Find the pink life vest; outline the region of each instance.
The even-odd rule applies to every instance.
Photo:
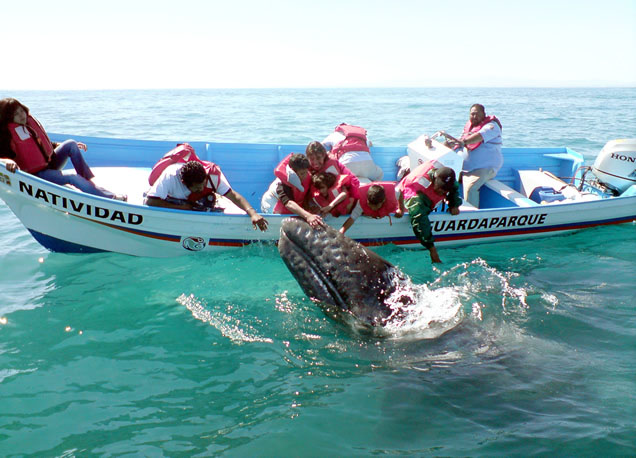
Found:
[[[351,209],[358,195],[358,190],[353,186],[352,179],[352,175],[339,175],[337,180],[333,187],[328,190],[328,197],[324,197],[320,192],[320,191],[312,187],[312,195],[315,201],[322,207],[329,205],[342,191],[347,192],[347,197],[332,210],[330,214],[336,217],[351,213]]]
[[[190,193],[187,200],[195,202],[205,197],[214,195],[220,183],[222,173],[219,167],[215,164],[211,162],[202,160],[197,156],[193,147],[187,143],[179,144],[163,156],[153,167],[148,179],[150,186],[154,184],[168,166],[179,163],[186,163],[190,161],[196,161],[203,165],[207,174],[207,181],[203,190],[196,193]]]
[[[361,185],[359,189],[359,202],[365,216],[366,215],[375,218],[381,218],[387,216],[392,213],[395,213],[398,209],[398,202],[395,194],[396,182],[373,182],[367,184]],[[385,189],[385,203],[377,210],[372,210],[368,204],[367,197],[370,187],[374,185],[378,185]]]
[[[465,124],[462,135],[460,140],[462,140],[471,134],[479,131],[483,127],[487,124],[494,121],[502,128],[501,122],[494,116],[486,116],[482,122],[477,125],[472,126],[470,120]],[[479,142],[465,145],[467,149],[471,151],[475,149],[481,145],[483,141]]]
[[[11,147],[16,156],[15,161],[21,170],[34,174],[47,168],[54,150],[54,148],[43,127],[37,120],[28,114],[26,126],[23,126],[16,123],[9,123],[7,126],[9,130],[11,138]]]
[[[432,208],[435,208],[439,202],[446,198],[446,195],[441,195],[435,192],[433,184],[430,180],[429,173],[432,169],[442,167],[442,165],[435,161],[428,161],[418,166],[399,183],[398,188],[402,193],[405,200],[409,199],[416,196],[418,192],[421,192],[427,196],[432,203]]]
[[[369,152],[370,150],[367,143],[367,132],[364,128],[343,123],[335,128],[335,131],[343,134],[345,138],[332,147],[330,156],[335,159],[339,159],[344,154],[351,151],[362,151]]]
[[[274,172],[275,176],[285,185],[289,186],[293,192],[293,200],[302,207],[306,196],[309,191],[311,180],[311,176],[308,172],[305,179],[301,180],[297,173],[289,166],[289,161],[293,153],[282,160],[275,169]],[[274,213],[279,214],[292,214],[278,198],[274,209]]]

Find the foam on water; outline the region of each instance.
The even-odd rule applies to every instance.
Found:
[[[414,303],[404,306],[400,306],[400,312],[399,316],[391,320],[383,327],[389,338],[398,339],[434,339],[449,331],[459,324],[463,317],[462,306],[459,295],[455,289],[450,287],[431,290],[427,285],[407,285],[414,293]],[[410,279],[405,281],[410,283]]]
[[[272,339],[259,336],[255,330],[248,324],[242,323],[232,312],[232,306],[228,304],[226,312],[217,308],[210,310],[205,301],[200,300],[191,295],[182,294],[175,300],[186,308],[192,313],[193,317],[214,327],[220,331],[223,336],[228,338],[234,343],[261,342],[272,343]]]

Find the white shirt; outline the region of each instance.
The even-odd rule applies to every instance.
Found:
[[[181,199],[187,199],[191,192],[183,183],[180,178],[179,171],[184,164],[173,164],[167,167],[147,193],[147,197],[156,197],[164,200],[168,198]],[[221,172],[219,183],[216,189],[216,194],[224,195],[231,190],[229,183]]]
[[[480,128],[479,133],[483,138],[483,143],[469,153],[463,164],[463,170],[467,172],[482,168],[492,168],[498,171],[501,167],[503,163],[502,148],[502,130],[497,122],[493,121]]]

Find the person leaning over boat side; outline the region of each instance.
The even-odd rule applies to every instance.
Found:
[[[406,211],[403,200],[399,201],[395,182],[374,182],[361,185],[359,189],[359,198],[350,215],[339,231],[343,234],[353,225],[356,219],[363,215],[373,218],[378,219],[388,216],[393,213],[397,218],[401,218]]]
[[[502,147],[502,126],[496,116],[486,116],[484,106],[480,104],[473,104],[470,109],[469,119],[465,126],[458,147],[467,147],[468,155],[464,160],[461,180],[463,187],[464,200],[479,209],[479,190],[488,181],[494,178],[503,164]]]
[[[97,196],[125,201],[127,196],[119,196],[107,190],[97,186],[92,181],[94,175],[84,159],[81,150],[87,151],[86,145],[72,140],[67,140],[60,144],[52,143],[41,124],[29,113],[29,109],[15,98],[0,99],[0,162],[4,162],[9,173],[19,169],[59,185],[70,184],[82,191]],[[70,157],[77,174],[63,174],[62,170]]]
[[[347,175],[350,177],[348,182],[351,189],[355,189],[354,195],[355,193],[357,196],[357,190],[360,185],[359,179],[345,166],[337,160],[329,157],[325,148],[319,141],[311,141],[306,148],[305,154],[310,164],[309,172],[313,175],[320,173],[331,173],[339,177],[342,175]]]
[[[455,173],[451,168],[445,167],[435,161],[429,161],[418,166],[403,179],[398,185],[398,199],[401,207],[405,206],[408,211],[413,232],[423,246],[429,250],[431,261],[435,263],[441,263],[434,241],[429,215],[442,200],[446,200],[449,205],[449,212],[453,215],[458,215],[462,201],[459,195],[459,187],[456,182]]]
[[[383,176],[383,172],[381,168],[375,164],[370,153],[370,148],[372,144],[367,137],[367,132],[364,128],[343,123],[336,127],[334,131],[330,134],[321,142],[331,157],[347,167],[355,176],[372,181],[380,181]]]
[[[358,198],[358,188],[351,186],[351,175],[343,175],[337,176],[331,173],[323,172],[312,176],[312,184],[310,194],[314,202],[318,207],[317,211],[323,216],[330,214],[335,217],[350,214],[353,207]]]
[[[306,199],[310,189],[311,177],[309,170],[310,164],[308,159],[305,155],[298,153],[292,153],[280,162],[274,171],[276,177],[263,196],[261,202],[261,210],[266,213],[285,214],[295,214],[305,219],[311,227],[325,226],[321,217],[306,210]]]
[[[175,163],[165,168],[146,194],[145,205],[184,210],[194,210],[199,208],[200,204],[196,203],[201,199],[206,199],[209,195],[212,199],[212,206],[216,200],[215,193],[226,197],[250,216],[253,226],[263,231],[267,230],[268,224],[267,220],[256,212],[242,195],[232,189],[228,181],[217,165],[216,169],[218,172],[213,183],[205,168],[200,162],[194,161],[183,163]]]

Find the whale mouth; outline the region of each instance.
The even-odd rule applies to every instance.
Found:
[[[324,250],[320,250],[315,243],[308,243],[313,237],[312,230],[308,225],[287,223],[286,219],[281,228],[281,233],[278,245],[279,251],[283,260],[292,274],[311,300],[320,302],[325,305],[347,310],[347,305],[344,299],[331,279],[330,271],[324,264],[316,261],[325,259]]]
[[[296,280],[310,299],[318,304],[326,314],[340,320],[348,321],[351,316],[362,325],[374,327],[384,325],[394,311],[387,302],[402,277],[398,270],[381,257],[329,226],[318,229],[311,228],[304,220],[297,218],[283,220],[278,247],[281,257]]]

